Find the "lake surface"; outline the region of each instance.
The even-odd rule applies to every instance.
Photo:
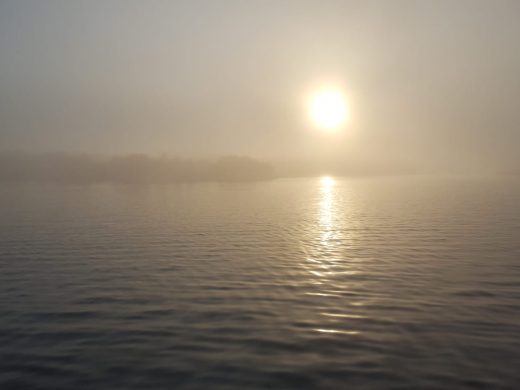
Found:
[[[100,185],[0,184],[0,389],[243,389],[266,388],[293,389],[484,388],[511,389],[520,387],[520,178],[432,178],[411,177],[375,179],[288,179],[257,183],[207,183],[158,186]]]

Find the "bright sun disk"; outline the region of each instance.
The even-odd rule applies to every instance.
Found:
[[[324,130],[336,130],[342,127],[346,122],[348,115],[346,100],[342,93],[340,91],[333,89],[326,89],[320,91],[313,96],[310,101],[309,110],[310,115],[314,123],[320,128]]]

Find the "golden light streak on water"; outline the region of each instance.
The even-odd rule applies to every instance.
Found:
[[[321,333],[341,334],[352,335],[356,335],[360,333],[359,331],[351,330],[347,330],[327,329],[321,329],[319,328],[314,330]]]

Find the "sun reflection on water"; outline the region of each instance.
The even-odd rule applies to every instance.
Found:
[[[309,232],[309,240],[303,244],[306,255],[305,261],[302,265],[308,274],[309,291],[304,294],[313,298],[321,309],[319,313],[321,318],[319,322],[322,326],[315,328],[316,332],[340,335],[359,335],[359,330],[353,329],[353,323],[363,317],[354,310],[350,312],[343,312],[347,307],[356,307],[356,302],[346,301],[344,293],[348,291],[348,276],[359,272],[351,268],[352,264],[345,260],[345,246],[353,239],[344,225],[349,218],[345,213],[345,197],[338,198],[338,192],[341,188],[341,196],[345,194],[345,187],[339,188],[339,184],[333,177],[325,176],[320,178],[317,184],[313,214],[316,219],[313,230]]]
[[[331,235],[329,234],[333,229],[333,220],[334,214],[333,216],[334,208],[333,210],[334,202],[334,188],[336,183],[334,179],[328,176],[326,176],[321,178],[320,185],[321,196],[320,207],[320,222],[322,229],[322,238],[326,240]]]
[[[320,328],[314,329],[314,330],[321,333],[340,334],[355,335],[356,335],[360,333],[359,331],[353,330],[346,330],[328,329],[318,329]]]

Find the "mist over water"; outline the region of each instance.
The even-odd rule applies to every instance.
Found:
[[[508,0],[282,0],[88,0],[0,0],[0,390],[141,389],[515,389],[520,387],[520,145],[520,1]]]
[[[213,159],[183,159],[164,156],[160,157],[152,157],[142,154],[138,154],[108,157],[83,154],[51,153],[45,154],[35,154],[19,152],[5,152],[0,154],[0,181],[9,182],[93,183],[105,182],[124,183],[161,183],[184,182],[213,181],[257,181],[275,178],[275,172],[272,166],[265,162],[242,156],[230,156]]]
[[[0,368],[1,389],[32,388],[44,389],[245,388],[494,388],[513,389],[518,383],[519,342],[520,214],[520,181],[507,178],[406,178],[340,179],[336,178],[288,179],[254,183],[212,183],[160,185],[98,184],[94,185],[0,184]]]
[[[345,176],[378,176],[420,174],[425,172],[410,165],[393,163],[382,164],[324,160],[313,161],[269,160],[240,156],[227,156],[211,158],[181,158],[164,155],[159,157],[142,154],[116,155],[115,156],[71,153],[32,153],[17,151],[0,151],[0,182],[43,182],[66,183],[96,183],[103,182],[126,183],[163,183],[213,181],[260,181],[283,177],[306,177],[323,175],[324,173]],[[494,174],[507,173],[509,172],[490,172]]]

